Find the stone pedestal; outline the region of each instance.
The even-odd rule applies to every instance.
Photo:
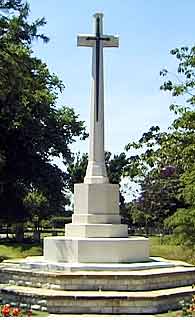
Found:
[[[115,184],[84,184],[75,184],[74,197],[74,211],[72,223],[66,225],[65,230],[65,237],[48,237],[44,239],[44,257],[46,261],[79,263],[119,263],[139,261],[146,261],[149,256],[149,248],[148,239],[143,237],[134,237],[128,238],[128,226],[120,223],[119,206],[119,186]]]
[[[73,239],[69,239],[62,237],[48,237],[44,239],[44,255],[47,260],[57,262],[85,263],[113,263],[138,262],[142,262],[147,261],[149,256],[148,243],[148,239],[143,237],[121,238],[91,238],[87,239],[81,238]]]
[[[74,204],[74,208],[73,223],[66,225],[65,234],[67,238],[109,238],[128,237],[128,230],[126,225],[120,224],[119,207],[119,189],[118,185],[110,184],[82,184],[76,184],[75,186],[74,195],[75,199]]]

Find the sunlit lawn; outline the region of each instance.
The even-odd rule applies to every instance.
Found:
[[[186,247],[183,247],[172,244],[167,244],[163,242],[163,239],[161,239],[158,237],[150,237],[150,256],[159,256],[168,259],[179,260],[194,264],[195,264],[195,255],[194,250]]]
[[[8,243],[4,244],[0,244],[0,261],[4,259],[10,259],[23,258],[29,256],[42,255],[42,247],[41,245],[33,244],[21,244]]]

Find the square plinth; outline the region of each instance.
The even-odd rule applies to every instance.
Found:
[[[79,238],[77,237],[84,238],[115,238],[119,237],[123,238],[124,237],[128,237],[128,226],[123,224],[77,224],[69,223],[71,224],[66,224],[65,229],[65,234],[67,238]]]
[[[44,259],[49,261],[60,262],[95,263],[117,263],[146,261],[149,257],[149,240],[144,237],[118,238],[92,238],[84,239],[80,238],[74,239],[70,239],[63,237],[45,237],[44,240]]]
[[[87,184],[84,183],[80,184],[74,184],[74,214],[112,214],[119,214],[119,186],[116,184]]]

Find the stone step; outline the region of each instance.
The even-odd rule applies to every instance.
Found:
[[[124,238],[128,238],[128,226],[123,224],[113,224],[109,223],[101,224],[96,223],[86,224],[76,224],[70,223],[65,225],[65,234],[67,238],[96,238]]]
[[[120,224],[121,222],[121,216],[118,214],[106,214],[108,215],[102,214],[73,214],[72,219],[72,223],[75,224],[105,224],[109,223],[114,224]]]
[[[151,269],[127,271],[116,271],[118,270],[110,271],[88,271],[83,270],[79,271],[46,271],[43,264],[39,266],[38,263],[30,263],[26,262],[26,269],[23,268],[21,262],[15,263],[1,263],[0,268],[0,283],[9,284],[29,287],[46,288],[62,290],[96,290],[137,291],[142,291],[168,288],[192,285],[195,283],[195,268],[188,266],[180,266],[155,268]]]
[[[156,290],[141,292],[136,292],[128,291],[124,292],[110,291],[63,291],[38,288],[32,288],[17,286],[2,286],[1,284],[0,292],[4,301],[11,302],[16,301],[28,303],[37,303],[42,299],[47,299],[47,308],[49,313],[78,313],[78,314],[82,313],[113,314],[152,314],[179,308],[179,302],[185,298],[191,298],[195,290],[192,286],[188,286],[176,288]]]

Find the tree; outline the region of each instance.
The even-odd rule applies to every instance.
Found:
[[[177,210],[172,216],[168,217],[165,221],[165,225],[173,231],[175,241],[179,244],[186,245],[191,247],[194,246],[195,242],[195,200],[195,166],[193,166],[188,170],[181,176],[181,180],[184,186],[182,192],[183,197],[185,201],[185,207]]]
[[[194,122],[195,116],[195,112],[194,108],[195,104],[195,47],[190,48],[184,47],[175,49],[170,52],[174,55],[179,62],[178,69],[178,73],[179,77],[177,83],[171,80],[166,80],[162,87],[163,90],[170,91],[173,96],[181,96],[187,97],[185,105],[180,105],[174,104],[170,107],[179,117],[174,121],[173,126],[183,138],[183,145],[178,151],[183,162],[183,172],[180,179],[183,185],[182,194],[186,204],[184,208],[178,210],[170,217],[165,221],[166,225],[173,230],[174,235],[178,242],[179,243],[194,246],[195,218],[195,201],[194,197],[195,183],[195,169],[194,162],[195,140],[195,127]],[[169,72],[163,69],[162,74],[164,76],[168,76]]]
[[[67,167],[67,172],[70,177],[70,178],[68,181],[69,185],[68,185],[71,192],[74,193],[74,184],[79,183],[83,183],[86,172],[88,161],[88,155],[85,153],[81,155],[80,152],[76,154],[75,154],[71,161]]]
[[[141,188],[135,204],[137,210],[143,212],[148,218],[148,225],[163,231],[164,220],[175,212],[179,208],[185,206],[181,191],[183,186],[180,181],[180,177],[183,170],[181,159],[177,162],[176,149],[177,139],[175,141],[171,133],[161,132],[158,127],[153,127],[146,133],[144,133],[138,143],[131,143],[125,148],[129,150],[134,148],[139,150],[137,155],[130,156],[129,164],[125,169],[125,175],[129,175],[134,180],[138,183]]]
[[[52,158],[62,156],[65,164],[71,162],[72,154],[70,148],[76,137],[85,138],[86,136],[83,122],[79,120],[73,109],[65,106],[57,107],[57,97],[64,87],[62,83],[55,74],[50,73],[46,64],[33,55],[32,46],[33,39],[41,39],[46,42],[50,40],[43,34],[39,33],[40,27],[44,26],[46,22],[44,18],[28,23],[29,5],[19,0],[5,0],[0,2],[0,127],[0,209],[1,219],[8,220],[23,220],[29,218],[31,210],[25,206],[24,201],[25,197],[34,190],[45,198],[48,204],[48,214],[62,212],[68,200],[64,191],[67,184],[68,176],[52,163]]]
[[[133,142],[127,145],[126,150],[135,149],[139,150],[138,154],[130,157],[129,165],[126,173],[140,182],[142,187],[141,193],[143,210],[148,211],[157,218],[161,218],[162,223],[168,217],[167,224],[173,228],[176,222],[179,223],[179,219],[184,213],[189,215],[194,205],[192,199],[189,201],[189,188],[193,189],[194,180],[190,179],[190,185],[187,179],[193,176],[194,166],[195,136],[195,128],[194,124],[195,114],[194,110],[195,98],[195,46],[190,49],[184,47],[171,50],[171,54],[176,57],[178,64],[177,75],[173,75],[164,69],[159,73],[165,77],[171,76],[177,81],[167,79],[161,87],[162,90],[169,91],[174,97],[182,95],[183,97],[188,96],[183,105],[172,104],[169,109],[174,112],[176,117],[172,124],[167,132],[161,132],[158,126],[151,127],[149,131],[143,134],[138,143]],[[171,170],[175,173],[173,174],[163,174]]]
[[[29,213],[30,217],[30,219],[34,224],[35,227],[34,232],[34,240],[36,241],[40,241],[40,222],[46,217],[47,217],[49,209],[49,204],[47,198],[40,192],[36,190],[35,190],[31,192],[30,192],[25,196],[24,201],[23,201],[26,208]]]

